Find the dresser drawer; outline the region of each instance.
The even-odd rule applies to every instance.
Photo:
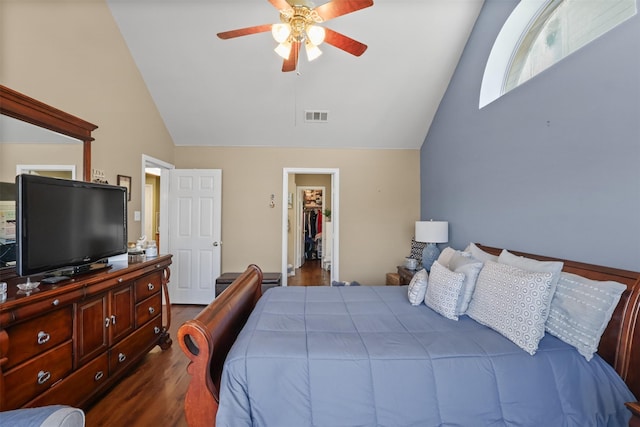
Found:
[[[9,371],[4,375],[5,404],[2,410],[6,410],[18,408],[30,400],[38,394],[48,389],[66,375],[72,370],[72,342],[68,341]]]
[[[92,394],[105,383],[108,377],[108,355],[105,351],[104,355],[99,356],[58,383],[29,403],[28,406],[35,407],[57,404],[82,407]]]
[[[72,333],[72,308],[69,306],[54,311],[8,328],[6,330],[9,340],[9,350],[7,354],[7,364],[2,369],[6,371],[19,364],[47,350],[52,348],[65,341],[71,339]]]
[[[147,298],[152,295],[160,292],[162,283],[162,272],[158,271],[144,276],[140,278],[135,281],[135,294],[136,302],[139,302]]]
[[[136,326],[139,327],[143,325],[151,319],[156,316],[160,314],[162,309],[162,301],[161,294],[157,292],[157,294],[141,302],[136,305]]]
[[[158,315],[145,325],[137,330],[112,348],[109,352],[109,361],[110,375],[113,375],[122,369],[126,368],[138,356],[143,355],[157,343],[162,329],[162,318]]]

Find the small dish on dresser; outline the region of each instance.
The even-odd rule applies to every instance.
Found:
[[[28,279],[27,278],[27,282],[17,284],[18,289],[22,291],[31,291],[35,289],[39,286],[40,282],[32,282]]]

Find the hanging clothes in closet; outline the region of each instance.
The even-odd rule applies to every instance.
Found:
[[[322,215],[320,211],[316,209],[305,210],[304,213],[305,247],[305,259],[318,259],[318,239],[322,229]]]

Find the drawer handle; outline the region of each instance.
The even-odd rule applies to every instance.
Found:
[[[108,328],[111,322],[110,321],[109,317],[106,317],[105,320],[105,328]]]
[[[54,306],[58,306],[60,302],[58,301],[60,300],[56,299],[52,301],[52,305]]]
[[[119,353],[118,357],[118,361],[121,363],[125,361],[126,359],[126,355],[122,353]]]
[[[37,375],[38,376],[37,381],[39,385],[41,385],[47,382],[51,377],[51,373],[47,371],[39,371]]]
[[[118,282],[121,283],[123,282],[123,278],[118,278]]]
[[[155,312],[155,311],[154,307],[149,307],[148,310],[150,314],[154,314]]]
[[[148,283],[148,285],[147,286],[149,291],[155,290],[153,289],[155,288],[154,285],[152,283]]]
[[[98,381],[102,379],[104,375],[103,371],[99,371],[95,374],[94,379],[96,381]]]
[[[113,315],[111,317],[111,324],[115,325],[116,323],[116,317],[117,316]]]
[[[154,333],[156,334],[160,333],[160,328],[157,326],[155,326],[154,329]]]
[[[51,335],[43,331],[40,331],[37,336],[37,341],[39,345],[45,344],[45,343],[49,341]]]

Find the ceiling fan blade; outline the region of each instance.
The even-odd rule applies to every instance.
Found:
[[[223,32],[218,33],[217,36],[222,39],[228,39],[243,36],[259,33],[271,31],[272,24],[265,24],[263,25],[255,26]]]
[[[373,0],[333,0],[329,2],[317,7],[314,9],[318,14],[325,21],[344,15],[369,7],[373,5]]]
[[[290,8],[290,4],[285,0],[268,0],[276,9],[281,10]]]
[[[295,71],[297,67],[298,60],[301,43],[299,42],[294,42],[291,47],[291,51],[288,59],[284,59],[282,70],[284,72],[288,72]]]
[[[367,45],[357,41],[340,33],[325,27],[325,37],[324,42],[332,45],[342,50],[355,56],[360,56],[367,50]]]

